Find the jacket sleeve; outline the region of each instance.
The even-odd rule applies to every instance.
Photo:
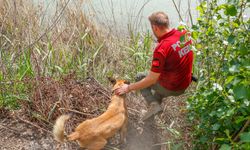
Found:
[[[155,51],[153,55],[153,58],[151,66],[151,70],[152,72],[161,73],[164,67],[165,62],[165,58],[163,54],[161,52]]]

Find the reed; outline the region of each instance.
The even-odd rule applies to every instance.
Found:
[[[12,0],[0,0],[0,85],[0,106],[3,107],[17,108],[17,100],[24,100],[32,101],[30,98],[30,87],[32,87],[32,82],[27,82],[27,80],[32,80],[36,81],[43,77],[60,78],[60,76],[72,72],[76,72],[78,78],[85,78],[90,76],[95,78],[102,83],[107,84],[106,77],[111,76],[133,80],[135,75],[139,71],[144,71],[147,67],[150,60],[150,56],[152,43],[152,39],[150,33],[142,34],[131,32],[129,38],[124,38],[116,37],[106,33],[102,28],[98,27],[92,22],[93,18],[83,12],[82,6],[85,2],[80,0],[74,1],[67,0],[63,1],[59,0],[55,1],[55,7],[52,11],[48,9],[49,6],[32,3],[31,0],[20,1]]]

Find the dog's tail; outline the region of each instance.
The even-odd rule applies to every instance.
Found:
[[[53,135],[55,140],[59,142],[64,142],[64,135],[65,137],[64,132],[64,127],[65,123],[70,117],[70,115],[60,115],[62,116],[58,117],[53,128]]]

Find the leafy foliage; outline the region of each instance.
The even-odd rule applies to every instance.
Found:
[[[193,96],[189,98],[188,102],[189,116],[189,120],[194,123],[194,130],[193,134],[195,139],[195,145],[196,149],[204,149],[204,147],[215,148],[220,148],[221,150],[238,149],[242,149],[249,148],[250,143],[249,139],[250,129],[247,123],[250,118],[250,52],[250,36],[249,32],[250,28],[250,19],[245,16],[247,9],[249,10],[249,1],[245,0],[228,0],[225,4],[216,0],[209,2],[203,1],[198,8],[197,8],[200,14],[197,24],[192,27],[192,36],[196,41],[196,57],[195,70],[199,76],[200,80],[196,91]]]

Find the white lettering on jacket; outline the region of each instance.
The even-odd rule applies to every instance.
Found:
[[[188,54],[189,51],[190,53],[190,45],[188,45],[178,51],[178,53],[180,57],[181,58],[187,54]]]
[[[180,41],[178,41],[174,44],[170,46],[175,50],[173,51],[176,51],[176,48],[179,47],[180,47]]]
[[[189,44],[182,48],[181,49],[180,42],[181,41],[178,41],[174,44],[170,46],[174,49],[175,53],[177,51],[177,47],[179,49],[178,53],[180,58],[181,58],[187,54],[188,54],[189,51],[190,53],[191,48]]]

